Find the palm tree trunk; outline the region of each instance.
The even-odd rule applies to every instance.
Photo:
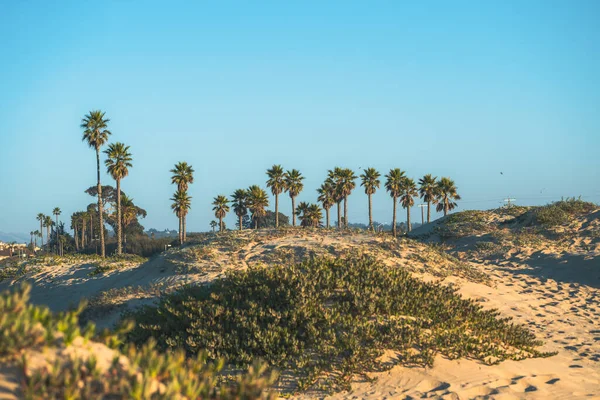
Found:
[[[187,239],[186,230],[187,216],[185,213],[182,217],[182,228],[183,242],[185,243]]]
[[[121,192],[120,179],[116,179],[117,193],[117,247],[117,254],[120,255],[122,254],[122,227],[121,204]]]
[[[259,229],[258,228],[258,218],[256,218],[254,219],[255,225],[255,230]]]
[[[446,200],[444,200],[444,216],[446,216],[448,211],[448,201]]]
[[[86,225],[87,225],[85,220],[83,218],[82,222],[81,239],[81,244],[82,250],[85,246],[85,231]]]
[[[410,206],[408,206],[407,209],[407,233],[411,231],[411,227],[410,212]]]
[[[181,246],[183,243],[183,234],[182,227],[183,223],[182,222],[183,218],[180,214],[179,217],[179,241]]]
[[[337,219],[338,229],[341,229],[341,201],[336,203],[337,205]]]
[[[428,201],[427,204],[427,223],[430,223],[430,213],[431,201]]]
[[[90,230],[88,243],[91,243],[93,239],[93,213],[91,213],[90,216]]]
[[[74,236],[76,251],[79,251],[79,245],[78,234],[77,225],[75,225],[74,228]]]
[[[344,227],[347,228],[348,228],[347,208],[347,196],[345,196],[344,199]]]
[[[326,215],[326,228],[330,228],[330,209],[325,209]]]
[[[291,197],[292,205],[292,211],[293,225],[294,227],[296,226],[296,222],[295,205],[295,196],[293,197]]]
[[[41,246],[39,247],[43,248],[43,242],[44,244],[43,237],[43,225],[41,220],[40,222],[40,230]]]
[[[99,221],[101,248],[101,257],[105,259],[105,242],[103,224],[103,209],[102,194],[102,190],[100,176],[100,164],[99,151],[100,151],[99,147],[96,147],[97,163],[97,179],[98,203]]]
[[[239,217],[239,229],[240,231],[243,229],[242,222],[243,224],[243,220],[242,215],[237,216]]]
[[[397,233],[396,230],[396,217],[397,199],[394,195],[393,200],[393,216],[392,227],[393,235],[395,238]]]
[[[278,194],[276,194],[275,197],[275,223],[277,229],[279,225],[278,210]]]
[[[222,217],[219,217],[219,232],[222,232],[223,230],[223,226]]]
[[[372,212],[372,195],[370,192],[368,195],[369,219],[369,229],[373,231]]]

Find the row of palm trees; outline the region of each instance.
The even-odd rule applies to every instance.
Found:
[[[33,243],[33,237],[40,237],[41,241],[41,246],[43,249],[44,243],[43,228],[46,228],[46,240],[48,247],[50,241],[51,233],[51,229],[54,225],[57,232],[58,224],[58,217],[61,213],[60,207],[55,207],[52,212],[56,219],[56,222],[53,221],[51,216],[43,213],[37,213],[36,219],[40,224],[40,229],[35,231],[30,232],[32,245]],[[37,246],[37,240],[36,243]]]
[[[291,200],[292,210],[292,225],[296,227],[296,217],[300,217],[301,225],[317,227],[321,225],[322,215],[321,206],[325,213],[326,227],[330,228],[330,210],[335,204],[337,207],[337,224],[339,228],[348,227],[348,198],[356,186],[357,177],[352,169],[336,167],[328,172],[327,178],[317,190],[320,207],[316,204],[301,202],[296,209],[295,199],[304,188],[302,174],[296,169],[286,171],[279,165],[274,165],[266,171],[268,177],[266,184],[275,198],[275,226],[279,227],[279,195],[287,191]],[[443,211],[445,215],[457,206],[456,201],[460,199],[455,183],[450,178],[444,177],[438,179],[429,173],[419,180],[419,186],[399,168],[393,168],[385,176],[384,187],[393,200],[392,220],[393,234],[396,235],[397,203],[407,210],[407,230],[411,231],[410,208],[414,205],[415,197],[421,197],[427,204],[427,223],[431,218],[431,205],[435,204],[438,212]],[[256,229],[260,217],[264,216],[269,203],[267,193],[256,184],[246,189],[237,189],[231,197],[234,213],[239,217],[239,229],[242,229],[242,218],[250,211]],[[372,196],[381,186],[381,173],[373,168],[366,168],[360,176],[361,184],[368,197],[369,228],[373,230],[372,205]],[[219,219],[219,230],[224,230],[223,220],[230,209],[229,205],[230,201],[224,194],[215,197],[212,204],[215,217]]]

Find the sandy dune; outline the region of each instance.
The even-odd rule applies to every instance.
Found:
[[[600,398],[600,280],[600,249],[596,241],[576,236],[569,247],[546,246],[520,248],[493,259],[472,256],[468,251],[470,245],[459,241],[451,251],[464,262],[435,253],[430,246],[406,238],[396,242],[387,237],[364,234],[315,233],[294,230],[285,234],[248,234],[181,249],[171,250],[141,265],[132,265],[97,276],[90,276],[93,265],[62,265],[43,268],[35,274],[23,278],[33,283],[32,300],[58,311],[77,304],[81,299],[93,297],[112,289],[110,307],[101,307],[89,316],[102,326],[115,322],[123,308],[153,301],[159,293],[185,283],[208,283],[231,269],[247,268],[249,264],[277,262],[281,257],[294,255],[300,259],[312,254],[342,255],[355,250],[366,251],[383,260],[390,266],[401,266],[426,279],[439,279],[457,286],[463,295],[480,301],[484,307],[496,308],[519,323],[527,324],[545,344],[542,350],[557,351],[557,355],[549,358],[508,361],[490,367],[473,360],[450,360],[438,357],[433,368],[410,368],[397,366],[386,372],[369,375],[377,380],[367,382],[358,380],[352,384],[352,391],[331,395],[333,399],[438,398],[522,398],[547,399]],[[488,282],[470,278],[473,271],[488,277]],[[319,394],[307,393],[296,398],[324,397]],[[18,281],[0,283],[1,291]],[[148,289],[137,292],[125,289],[138,286]],[[587,223],[596,226],[597,216]]]

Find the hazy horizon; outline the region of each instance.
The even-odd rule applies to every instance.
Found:
[[[178,222],[169,205],[174,190],[169,171],[177,161],[188,161],[195,169],[195,183],[191,185],[192,207],[188,217],[188,231],[207,231],[213,217],[211,202],[215,196],[257,184],[266,189],[266,169],[275,164],[300,170],[306,178],[305,188],[296,201],[316,202],[316,190],[333,166],[348,167],[360,175],[361,168],[374,167],[384,174],[391,168],[400,168],[416,181],[426,173],[453,178],[462,197],[457,210],[497,208],[506,196],[517,198],[516,205],[540,205],[569,196],[600,202],[600,75],[600,3],[592,1],[468,2],[432,2],[427,4],[384,2],[363,3],[322,2],[241,4],[234,2],[214,4],[182,3],[177,5],[125,3],[56,5],[37,1],[0,5],[0,43],[4,61],[0,66],[0,231],[22,233],[38,229],[37,213],[49,214],[58,206],[68,227],[71,214],[96,201],[83,191],[96,183],[96,155],[81,139],[80,120],[89,110],[102,109],[111,120],[109,143],[119,141],[131,146],[133,165],[121,188],[149,213],[140,223],[147,229],[176,229]],[[349,200],[349,222],[367,222],[367,198],[358,182]],[[382,187],[374,196],[373,220],[391,222],[392,200]],[[280,196],[280,212],[290,216],[291,205],[288,195]],[[115,185],[102,166],[102,185]],[[420,222],[420,209],[412,209],[412,220]],[[231,212],[224,221],[233,228],[235,217]],[[398,221],[404,221],[407,213],[399,207]]]

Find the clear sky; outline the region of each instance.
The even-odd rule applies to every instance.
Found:
[[[94,2],[0,1],[0,232],[28,232],[38,227],[35,214],[60,206],[65,220],[94,200],[82,191],[95,183],[95,154],[81,140],[80,119],[91,109],[103,109],[111,119],[112,138],[130,145],[135,163],[122,187],[149,215],[142,223],[147,228],[177,228],[177,219],[169,208],[173,191],[169,170],[177,160],[190,162],[196,170],[196,180],[189,190],[193,200],[187,228],[191,231],[209,230],[212,197],[254,184],[265,185],[265,170],[275,163],[298,169],[307,177],[299,201],[316,201],[316,189],[331,167],[365,168],[371,166],[383,172],[398,166],[416,180],[426,173],[454,178],[463,198],[459,210],[495,208],[509,194],[521,204],[540,204],[566,196],[584,195],[590,201],[600,202],[600,2],[596,1],[336,1],[178,2],[120,1]],[[349,199],[350,223],[367,221],[366,197],[359,187]],[[374,195],[374,219],[387,222],[391,221],[391,198],[382,190]],[[280,210],[289,215],[291,206],[286,196]],[[103,183],[115,185],[103,170]],[[225,220],[233,228],[234,215]]]

